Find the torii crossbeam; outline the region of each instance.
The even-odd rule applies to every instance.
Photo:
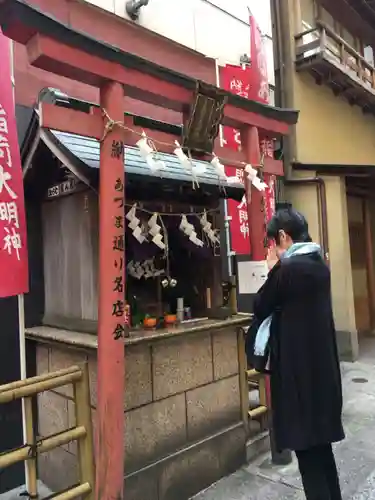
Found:
[[[98,396],[96,452],[96,484],[95,499],[100,500],[118,500],[123,498],[124,442],[123,396],[124,392],[124,352],[114,334],[115,330],[120,337],[123,330],[125,281],[124,260],[124,232],[121,222],[124,216],[125,186],[123,157],[118,152],[118,145],[133,145],[138,138],[118,124],[136,129],[131,117],[125,117],[124,95],[165,108],[180,111],[184,117],[194,101],[197,81],[167,69],[77,32],[42,13],[21,0],[0,0],[0,23],[5,35],[26,46],[30,64],[47,71],[100,88],[100,107],[107,113],[85,113],[43,103],[40,109],[41,126],[101,139],[99,210],[99,310],[98,333]],[[214,152],[225,160],[225,165],[260,164],[259,133],[271,137],[288,134],[290,126],[296,124],[298,112],[270,107],[221,91],[226,97],[222,123],[241,130],[242,151],[238,152],[215,145]],[[261,209],[261,194],[247,183],[246,191],[253,260],[264,259],[264,219]],[[282,163],[272,159],[265,162],[264,173],[283,175]],[[166,144],[173,144],[176,137],[162,132],[153,131],[152,136]],[[167,146],[160,151],[170,152]],[[114,286],[114,281],[123,285]]]

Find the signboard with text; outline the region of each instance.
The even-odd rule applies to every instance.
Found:
[[[0,80],[0,274],[0,298],[26,293],[28,289],[28,269],[27,236],[25,214],[23,182],[20,154],[17,133],[11,74],[10,41],[0,32],[1,75]]]

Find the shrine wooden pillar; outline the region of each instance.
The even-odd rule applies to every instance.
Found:
[[[245,182],[245,189],[247,206],[249,230],[249,234],[251,246],[251,252],[252,260],[257,261],[264,260],[266,256],[264,244],[265,232],[265,217],[263,199],[263,193],[254,187],[249,179],[244,174]],[[245,161],[256,168],[260,165],[261,159],[258,128],[252,126],[244,128],[241,132],[241,143],[246,159]]]
[[[123,123],[124,118],[123,97],[123,88],[120,83],[109,82],[100,88],[100,103],[103,110],[103,129],[104,133],[100,151],[99,225],[99,285],[98,341],[97,404],[96,439],[96,487],[95,496],[96,500],[119,500],[123,498],[124,464],[124,368],[125,359],[123,338],[125,333],[124,315],[125,299],[125,235],[124,212],[125,208],[124,151],[124,130],[117,125],[108,128],[108,117],[115,122]]]

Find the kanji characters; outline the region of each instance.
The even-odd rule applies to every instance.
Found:
[[[124,188],[124,186],[123,182],[119,177],[116,181],[114,188],[116,190],[114,191],[123,192]]]
[[[0,202],[0,220],[6,222],[11,223],[9,224],[13,223],[16,228],[19,228],[19,224],[18,211],[17,204],[14,202]]]
[[[117,323],[113,332],[113,334],[114,340],[118,340],[127,336],[126,333],[126,328],[124,324],[118,323]]]
[[[124,198],[122,197],[116,197],[115,196],[114,201],[118,206],[118,208],[123,208],[124,206]]]
[[[247,99],[249,98],[249,91],[250,85],[248,84],[244,84],[243,80],[237,79],[232,79],[230,83],[230,90],[236,94]]]
[[[114,140],[112,143],[112,145],[111,156],[118,159],[122,157],[124,153],[124,144],[122,141],[118,141]]]
[[[7,134],[8,132],[8,125],[7,120],[5,116],[0,116],[0,132]]]
[[[122,253],[125,249],[125,243],[124,236],[125,235],[122,234],[114,236],[113,243],[113,250],[122,251]]]
[[[240,225],[240,231],[244,238],[247,238],[249,235],[249,227],[247,222],[245,222]]]
[[[241,202],[237,207],[239,211],[240,210],[246,209],[247,205],[246,195],[243,195]]]
[[[246,210],[239,210],[238,215],[239,213],[239,220],[241,224],[246,221],[248,221],[248,214]]]
[[[121,271],[123,270],[123,266],[124,262],[122,257],[118,260],[119,261],[115,260],[114,265],[117,270],[118,267],[119,271]]]
[[[12,166],[12,161],[9,143],[7,137],[3,135],[0,134],[0,159],[2,158],[6,158],[6,163],[9,168],[13,167]]]
[[[267,157],[273,158],[274,149],[273,142],[272,140],[267,139],[263,139],[260,143],[260,148],[262,153]]]
[[[124,315],[124,309],[125,305],[123,301],[121,300],[117,300],[117,301],[113,303],[112,310],[112,316],[120,317]]]
[[[244,170],[242,169],[236,169],[236,176],[242,184],[243,182],[244,184]]]
[[[17,196],[8,184],[8,181],[12,179],[12,177],[10,173],[4,170],[3,166],[0,165],[0,194],[2,193],[4,188],[12,199],[17,199]]]
[[[13,226],[11,230],[7,227],[5,227],[4,230],[6,234],[3,239],[4,243],[3,249],[7,251],[10,256],[13,252],[13,250],[15,250],[17,258],[17,260],[20,260],[20,255],[19,251],[22,247],[22,244],[20,234],[16,232],[14,227]]]
[[[115,277],[114,282],[114,287],[113,291],[121,293],[123,293],[124,289],[123,276],[117,276],[119,277]]]
[[[116,229],[120,229],[124,228],[123,222],[124,218],[124,217],[120,215],[121,216],[115,216],[115,223],[114,225]]]
[[[269,97],[269,87],[268,82],[267,80],[263,80],[260,85],[260,88],[258,94],[259,98],[263,100],[268,101]]]

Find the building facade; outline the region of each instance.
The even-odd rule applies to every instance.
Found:
[[[45,12],[104,41],[121,46],[119,29],[131,29],[130,23],[144,28],[150,31],[150,35],[154,33],[208,57],[217,59],[219,66],[240,64],[242,56],[250,56],[249,8],[255,17],[261,29],[267,54],[268,71],[272,102],[274,81],[272,31],[269,0],[260,3],[255,0],[238,0],[234,2],[227,2],[223,0],[187,0],[180,2],[169,0],[150,0],[146,6],[140,8],[138,18],[133,20],[129,17],[126,7],[126,0],[99,0],[75,1],[60,0],[52,2],[45,0],[32,0],[28,3],[35,5]],[[98,98],[96,89],[48,73],[28,65],[25,47],[15,43],[15,62],[16,100],[19,105],[32,106],[41,88],[48,86],[58,88],[75,97],[97,103]],[[103,14],[107,18],[106,22],[111,29],[103,31],[98,28],[102,26]],[[132,46],[131,51],[142,53],[142,47]],[[177,68],[182,74],[187,71],[182,66]],[[171,61],[171,66],[176,69],[175,61]]]
[[[353,2],[334,0],[273,0],[274,31],[279,45],[276,61],[277,82],[280,86],[277,103],[300,110],[300,117],[292,138],[284,144],[286,180],[285,199],[304,212],[308,218],[313,239],[323,242],[328,255],[332,274],[332,291],[334,312],[341,353],[356,358],[362,337],[374,330],[374,309],[373,230],[375,215],[371,193],[375,160],[375,119],[374,115],[375,93],[375,74],[373,48],[375,39],[374,22],[375,14],[367,2],[362,2],[362,10]]]

